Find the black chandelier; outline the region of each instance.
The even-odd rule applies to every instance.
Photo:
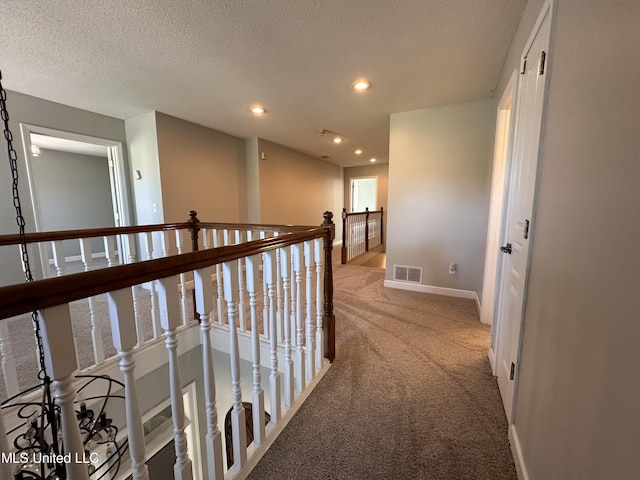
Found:
[[[110,399],[124,399],[124,395],[114,394],[114,390],[124,391],[124,384],[105,375],[79,375],[74,378],[83,384],[78,389],[78,396],[75,402],[76,417],[80,431],[84,451],[82,459],[71,459],[64,447],[59,406],[55,403],[52,393],[52,381],[46,370],[43,344],[38,314],[35,310],[31,315],[38,354],[39,371],[38,376],[39,384],[15,395],[0,404],[0,415],[11,411],[19,420],[17,425],[7,432],[8,439],[12,439],[13,451],[3,453],[3,461],[7,460],[4,454],[8,453],[11,461],[16,467],[13,473],[14,480],[63,480],[67,479],[66,464],[79,461],[86,463],[91,480],[114,479],[119,471],[123,455],[128,447],[127,439],[117,439],[118,429],[107,415],[107,405]],[[13,138],[9,126],[9,116],[6,104],[7,94],[2,85],[2,75],[0,71],[0,116],[4,124],[4,133],[12,177],[13,200],[19,232],[22,265],[27,283],[33,280],[25,238],[25,221],[22,213],[18,189],[18,178],[17,155],[13,145]]]

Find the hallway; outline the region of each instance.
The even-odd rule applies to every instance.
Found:
[[[515,480],[516,474],[507,437],[507,425],[496,382],[491,373],[487,357],[489,327],[479,322],[474,301],[391,289],[383,287],[384,270],[364,269],[349,265],[334,265],[337,357],[332,368],[248,478],[253,479],[289,478],[310,479],[458,479]]]

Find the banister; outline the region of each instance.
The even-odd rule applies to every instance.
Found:
[[[371,211],[368,207],[364,211],[348,213],[345,207],[342,211],[342,221],[343,225],[342,234],[341,264],[346,264],[350,260],[370,250],[370,236],[375,237],[370,228],[370,216],[380,214],[380,228],[379,232],[380,240],[380,244],[384,243],[383,231],[384,229],[384,212],[382,207],[378,210]],[[364,217],[364,238],[363,242],[358,241],[354,242],[351,234],[348,234],[351,217],[358,217],[356,216]],[[355,222],[362,221],[362,219],[356,218]],[[359,251],[358,247],[364,249]],[[355,256],[354,253],[354,246],[355,248]]]
[[[332,363],[335,356],[335,316],[333,312],[333,287],[332,264],[332,255],[333,243],[335,236],[335,226],[332,220],[333,214],[329,210],[323,213],[324,220],[322,225],[325,229],[324,242],[325,259],[324,282],[324,313],[323,318],[324,344],[325,357]]]
[[[365,214],[367,210],[360,212],[347,212],[345,207],[343,210],[345,216],[347,217]],[[382,206],[380,210],[369,210],[370,215],[371,214],[382,213]],[[368,206],[367,209],[368,211]]]
[[[84,238],[119,235],[182,229],[187,229],[191,225],[187,222],[179,223],[155,224],[135,226],[109,227],[86,229],[66,230],[46,232],[25,233],[24,240],[27,243],[32,243],[73,239]],[[0,235],[0,246],[19,245],[22,240],[19,234],[8,234],[4,235]]]
[[[293,232],[285,235],[248,242],[241,244],[187,253],[129,264],[114,266],[110,268],[78,273],[52,278],[0,287],[1,306],[0,311],[0,320],[37,310],[54,306],[163,278],[238,259],[251,254],[257,254],[284,247],[307,240],[324,237],[326,253],[327,237],[333,239],[334,231],[332,226],[315,227],[306,231]],[[332,270],[329,263],[325,271]],[[325,290],[328,284],[325,276]],[[332,301],[329,309],[332,315]]]
[[[27,243],[32,243],[96,237],[164,231],[193,228],[193,223],[186,222],[117,227],[104,227],[98,228],[26,233],[23,240]],[[227,223],[205,222],[198,222],[197,227],[202,228],[235,229],[256,231],[268,229],[269,230],[286,232],[303,231],[317,227],[311,226],[255,224]],[[0,246],[18,245],[22,241],[20,235],[15,234],[0,235]]]

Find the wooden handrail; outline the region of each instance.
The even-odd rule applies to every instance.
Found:
[[[154,224],[134,226],[110,227],[42,232],[26,233],[24,239],[26,243],[33,243],[83,238],[90,238],[97,237],[150,232],[167,231],[192,228],[193,224],[189,222],[176,223]],[[232,229],[250,231],[268,230],[286,232],[303,231],[317,227],[312,226],[272,225],[230,223],[198,222],[198,228]],[[0,246],[17,245],[21,243],[21,237],[17,234],[0,235]]]
[[[44,232],[26,234],[22,239],[19,235],[0,235],[0,246],[50,241],[183,229],[191,231],[192,252],[89,271],[40,280],[0,287],[0,320],[94,296],[173,276],[249,256],[289,246],[301,242],[322,238],[325,252],[323,329],[325,341],[325,357],[332,362],[335,357],[335,317],[333,310],[332,252],[335,229],[332,212],[324,212],[322,226],[268,225],[200,222],[195,211],[189,211],[189,221],[181,223]],[[199,231],[204,228],[230,229],[246,231],[259,231],[270,230],[287,234],[233,245],[199,251]]]
[[[368,207],[366,211],[358,212],[347,212],[345,207],[343,210],[343,216],[349,217],[352,216],[365,214],[367,211],[371,214],[380,213],[384,212],[382,206],[380,210],[368,210]]]
[[[115,227],[109,227],[89,229],[66,230],[46,232],[25,233],[24,240],[27,243],[32,243],[72,239],[119,235],[182,229],[189,228],[190,224],[188,222],[180,223],[154,224],[137,226]],[[6,235],[0,235],[0,246],[17,245],[21,243],[21,237],[17,234],[8,234]]]
[[[187,253],[129,264],[114,266],[109,268],[84,272],[0,287],[0,296],[2,303],[0,310],[0,320],[26,313],[129,287],[162,278],[168,277],[252,255],[284,247],[307,240],[329,236],[331,230],[324,227],[317,227],[313,229],[234,245]]]

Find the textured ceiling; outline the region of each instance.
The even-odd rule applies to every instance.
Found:
[[[491,97],[527,0],[327,0],[323,2],[310,0],[147,0],[79,1],[3,0],[1,9],[0,64],[5,88],[122,119],[155,110],[240,137],[260,137],[317,157],[327,155],[333,163],[345,166],[363,164],[373,155],[383,162],[388,161],[389,113]],[[374,83],[369,91],[358,95],[349,86],[362,76]],[[323,128],[340,134],[347,140],[339,146],[317,132]],[[247,109],[256,102],[269,110],[262,118],[251,115]],[[364,149],[363,159],[353,155],[354,148]]]

